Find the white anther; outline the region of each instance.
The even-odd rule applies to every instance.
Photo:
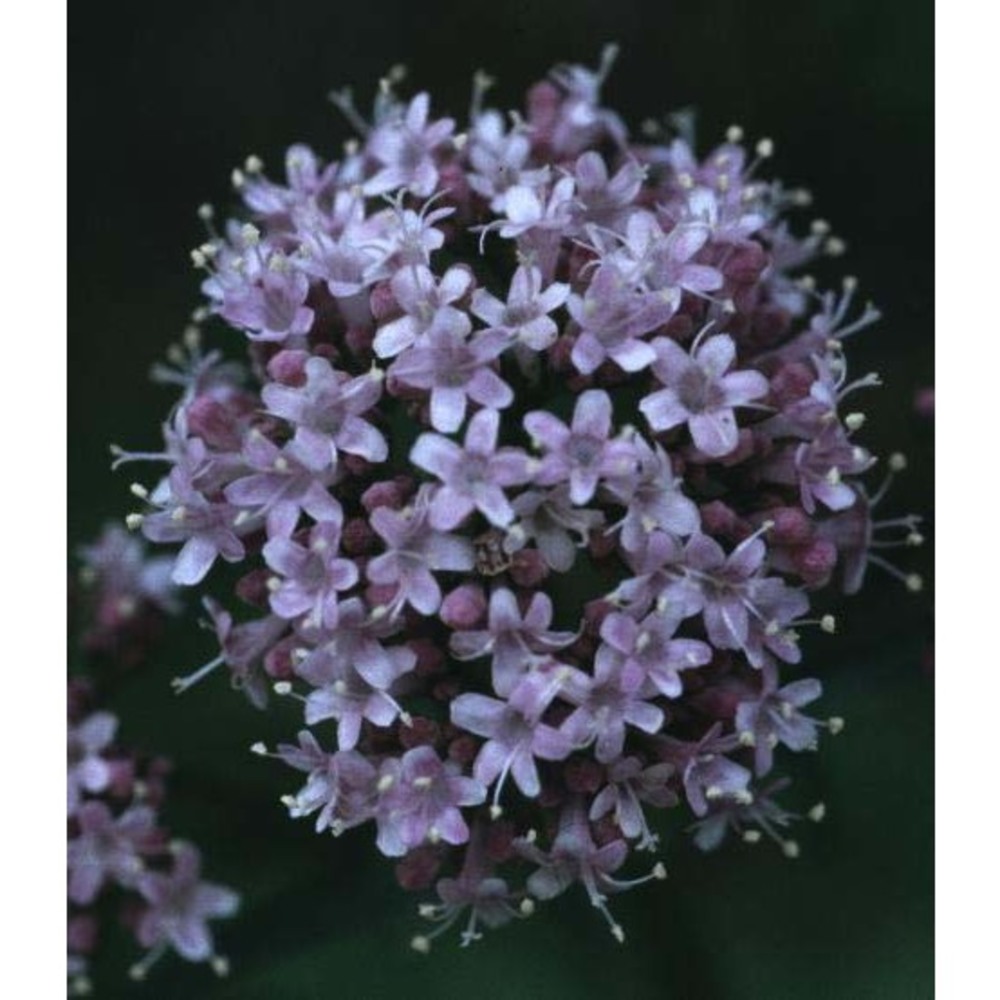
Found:
[[[525,897],[521,902],[518,907],[521,914],[526,917],[533,915],[536,909],[536,905],[533,899],[529,897]]]
[[[206,223],[214,218],[214,209],[212,205],[208,203],[204,203],[197,208],[197,217]]]
[[[251,752],[257,755],[267,755],[268,751],[265,743],[261,741],[254,742],[250,748]]]
[[[427,841],[433,845],[440,843],[441,837],[440,830],[435,826],[431,826],[428,831],[427,836]]]
[[[745,830],[742,836],[743,841],[748,844],[755,844],[760,842],[762,834],[756,829]]]
[[[244,165],[245,172],[249,174],[256,174],[261,172],[264,166],[263,162],[259,156],[252,154],[246,158]]]
[[[393,786],[395,780],[392,774],[385,774],[380,777],[376,786],[378,792],[383,793],[385,792]]]
[[[173,522],[178,523],[183,522],[187,513],[184,505],[179,505],[171,512],[170,517]]]
[[[820,620],[820,626],[821,630],[829,634],[834,634],[836,630],[836,618],[831,614],[825,614]]]
[[[612,934],[619,943],[624,943],[625,939],[625,933],[622,927],[617,924],[612,924],[610,929]]]
[[[841,237],[832,236],[826,241],[825,248],[826,253],[831,256],[840,256],[846,251],[847,247],[846,243]]]
[[[144,500],[147,499],[149,494],[147,488],[138,483],[132,483],[130,486],[130,492],[137,497]]]
[[[810,229],[813,235],[820,236],[824,236],[830,232],[831,227],[828,221],[824,219],[814,219],[810,226]]]
[[[735,792],[733,796],[736,802],[742,805],[750,805],[754,802],[754,797],[752,793],[745,789],[740,789]]]
[[[857,276],[849,275],[842,278],[842,286],[845,292],[852,293],[857,290],[858,282]]]
[[[667,872],[663,862],[658,862],[654,867],[652,871],[653,877],[658,880],[665,880],[667,877]]]
[[[826,480],[829,485],[834,486],[841,484],[841,474],[839,468],[833,466],[828,471],[825,477]]]
[[[537,838],[537,831],[533,828],[531,828],[526,832],[524,840],[529,844],[532,844],[536,842]]]
[[[207,259],[204,254],[200,249],[194,249],[190,251],[190,256],[192,263],[195,268],[201,268],[205,267],[207,263]]]
[[[276,592],[282,587],[282,581],[279,577],[271,576],[266,580],[266,588],[271,594]]]
[[[273,686],[273,689],[276,695],[283,696],[289,695],[292,691],[292,685],[288,680],[276,682]]]
[[[924,585],[922,577],[919,574],[913,573],[907,576],[905,582],[907,587],[911,592],[916,593],[922,591]]]
[[[716,800],[722,797],[724,793],[722,788],[713,785],[708,787],[705,792],[705,798],[710,801]]]
[[[797,286],[804,291],[813,291],[816,286],[815,278],[811,275],[803,275],[797,279]]]
[[[421,954],[428,954],[431,949],[431,943],[429,938],[423,935],[417,935],[411,939],[410,946],[413,950]]]
[[[126,526],[131,531],[139,530],[144,520],[144,516],[139,513],[129,513],[125,519]]]
[[[234,188],[238,190],[242,188],[245,184],[245,177],[242,171],[238,169],[233,169],[231,176],[231,182]]]
[[[727,141],[734,144],[740,142],[744,135],[744,130],[739,125],[732,125],[727,128],[725,135]]]
[[[782,849],[785,856],[790,859],[797,859],[800,855],[800,851],[798,843],[793,840],[789,840],[782,843]]]
[[[501,806],[495,803],[490,806],[489,812],[491,820],[498,820],[503,814],[503,810]]]
[[[252,247],[257,245],[260,240],[260,232],[258,228],[250,223],[246,223],[241,227],[240,234],[242,242],[246,247]]]
[[[224,956],[214,956],[211,961],[211,967],[214,973],[221,978],[228,976],[230,969],[230,963]]]
[[[847,428],[851,431],[856,431],[862,427],[866,420],[866,415],[861,412],[852,412],[845,417],[844,422]]]
[[[924,544],[925,540],[924,536],[917,531],[915,530],[910,532],[906,539],[907,546],[918,547]]]
[[[749,730],[744,730],[739,733],[739,744],[745,747],[754,747],[756,744],[756,738],[754,733]]]
[[[684,172],[678,173],[677,180],[679,185],[682,189],[689,190],[694,187],[694,180],[691,174]]]
[[[423,790],[431,787],[433,783],[433,779],[428,776],[421,776],[414,779],[413,784],[415,788]]]
[[[774,143],[772,139],[768,138],[763,138],[757,143],[756,150],[757,155],[763,158],[770,158],[774,153]]]
[[[452,136],[452,144],[456,150],[461,151],[466,145],[468,141],[468,135],[465,133],[460,133]]]
[[[907,460],[904,454],[896,452],[889,456],[888,463],[889,469],[894,472],[902,472],[907,466]]]
[[[836,735],[843,731],[845,724],[845,720],[841,717],[832,717],[827,720],[828,731],[829,731],[831,735]]]
[[[820,802],[813,806],[808,812],[808,818],[814,822],[820,822],[825,818],[826,812],[826,807],[824,803]]]

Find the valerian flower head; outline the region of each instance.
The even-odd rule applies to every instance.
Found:
[[[790,816],[767,797],[783,754],[812,747],[818,730],[843,725],[803,714],[819,685],[781,673],[807,658],[799,629],[834,630],[833,616],[804,617],[836,580],[853,593],[872,564],[919,589],[921,579],[886,562],[880,549],[921,543],[916,518],[871,519],[887,488],[864,484],[875,458],[859,440],[865,415],[846,402],[878,377],[847,378],[848,337],[878,318],[874,306],[852,316],[853,278],[832,292],[800,279],[800,269],[836,246],[821,223],[802,235],[789,213],[801,199],[761,174],[775,144],[765,138],[748,148],[738,128],[699,153],[692,134],[637,140],[600,95],[616,51],[609,46],[597,67],[561,66],[531,90],[523,116],[487,106],[488,77],[476,74],[467,124],[432,113],[431,95],[398,96],[399,73],[384,80],[368,120],[342,92],[333,98],[359,134],[331,164],[301,145],[290,150],[283,180],[267,178],[252,160],[236,185],[246,207],[195,253],[212,310],[230,327],[225,346],[247,350],[242,366],[190,347],[159,373],[181,389],[159,452],[117,458],[165,463],[165,474],[128,522],[154,541],[183,545],[171,571],[178,584],[199,585],[219,556],[245,568],[237,593],[255,610],[237,624],[221,603],[208,605],[222,653],[176,686],[182,690],[221,664],[258,705],[269,685],[301,707],[299,741],[262,751],[306,775],[285,806],[327,832],[367,825],[404,886],[437,891],[423,911],[436,928],[413,939],[418,950],[462,917],[465,944],[578,882],[620,938],[605,896],[637,883],[614,878],[634,849],[658,849],[653,811],[673,807],[693,817],[696,843],[711,848],[729,831],[778,830]],[[78,797],[103,780],[100,763],[77,774]]]
[[[176,844],[176,859],[170,872],[171,845],[160,815],[166,791],[164,778],[170,763],[163,758],[151,758],[122,745],[117,738],[118,718],[109,711],[94,710],[97,688],[78,676],[68,683],[69,741],[67,780],[70,798],[67,829],[68,962],[67,967],[69,995],[90,994],[89,961],[100,944],[102,922],[111,918],[117,906],[120,919],[148,951],[130,970],[134,978],[143,978],[152,966],[171,946],[188,961],[211,961],[217,973],[225,973],[226,961],[215,954],[204,920],[235,912],[239,897],[228,888],[197,882],[197,856],[194,846]]]

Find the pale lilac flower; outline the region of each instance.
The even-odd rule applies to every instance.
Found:
[[[271,383],[262,389],[262,398],[270,413],[286,420],[296,428],[288,451],[307,468],[319,472],[337,464],[339,452],[346,452],[376,463],[386,460],[388,449],[384,437],[374,426],[363,418],[375,405],[382,393],[381,374],[377,371],[355,378],[334,369],[325,358],[313,356],[305,364],[306,383],[300,388]]]
[[[516,516],[504,491],[505,487],[523,484],[531,480],[530,462],[525,452],[515,448],[496,448],[501,416],[496,410],[486,409],[478,412],[470,419],[463,448],[439,434],[422,434],[411,451],[410,460],[417,466],[436,476],[442,485],[435,490],[430,508],[429,522],[432,528],[443,532],[455,528],[476,509],[493,525],[505,528]]]
[[[563,64],[552,70],[551,77],[565,93],[547,139],[558,154],[571,156],[587,146],[607,137],[617,145],[624,145],[626,138],[626,127],[618,114],[600,105],[600,91],[617,56],[617,45],[606,45],[602,51],[600,63],[596,71],[578,64]]]
[[[342,513],[338,510],[337,517],[314,525],[308,535],[308,548],[286,538],[274,538],[265,544],[263,552],[266,563],[278,576],[271,579],[270,607],[281,618],[292,619],[308,614],[312,621],[327,628],[335,627],[338,619],[339,593],[353,587],[359,579],[358,566],[351,560],[339,556]]]
[[[526,675],[517,685],[507,702],[474,693],[460,695],[451,704],[451,720],[454,725],[486,739],[477,756],[474,768],[475,777],[487,787],[496,781],[492,803],[497,807],[509,773],[521,793],[530,798],[538,797],[541,785],[535,758],[547,760],[564,760],[573,749],[573,740],[562,731],[539,721],[542,714],[573,674],[570,668],[557,666],[549,671],[539,671]]]
[[[730,336],[723,334],[710,337],[695,347],[693,357],[669,338],[659,338],[654,344],[658,357],[652,368],[664,387],[645,397],[639,406],[654,431],[665,431],[686,422],[697,448],[709,457],[723,457],[735,449],[739,437],[733,409],[766,395],[769,387],[767,379],[758,372],[747,370],[730,372],[736,354],[734,342]]]
[[[629,216],[619,249],[606,253],[605,259],[615,264],[628,281],[660,294],[675,312],[680,307],[685,291],[701,298],[723,286],[723,276],[714,266],[694,262],[693,258],[704,248],[709,236],[709,227],[695,223],[679,224],[666,234],[653,214],[637,210]]]
[[[450,141],[454,128],[454,121],[446,117],[428,124],[430,99],[428,94],[422,93],[413,98],[403,115],[380,124],[368,137],[367,149],[371,156],[383,166],[365,182],[364,188],[367,195],[377,195],[406,186],[416,197],[425,198],[434,192],[439,175],[434,154]]]
[[[513,186],[522,185],[532,188],[541,185],[546,180],[547,168],[527,169],[531,151],[530,140],[523,126],[516,126],[506,132],[503,116],[496,110],[486,110],[476,118],[469,132],[467,154],[471,169],[467,177],[470,188],[489,201],[492,211],[502,214],[507,191]]]
[[[462,776],[453,762],[441,760],[432,748],[424,746],[409,751],[399,760],[386,760],[378,784],[388,786],[380,798],[377,809],[378,834],[377,845],[386,856],[397,857],[426,842],[435,843],[462,844],[469,839],[469,829],[460,809],[484,802],[486,791],[479,779]]]
[[[102,604],[108,604],[128,618],[129,610],[136,611],[143,602],[168,613],[175,613],[179,608],[176,589],[170,579],[172,560],[167,557],[148,557],[141,542],[117,524],[107,524],[94,544],[81,546],[79,552],[84,582],[99,589]]]
[[[680,619],[677,614],[664,611],[654,611],[638,621],[630,615],[614,612],[608,615],[603,621],[600,634],[605,643],[624,658],[621,668],[623,685],[633,689],[644,689],[645,696],[652,697],[657,692],[668,698],[678,698],[684,689],[679,672],[703,666],[712,660],[712,650],[708,645],[698,640],[674,637]]]
[[[338,748],[342,751],[351,750],[357,745],[363,724],[366,720],[375,726],[387,727],[399,716],[406,722],[408,717],[397,701],[389,692],[396,680],[411,669],[415,659],[410,651],[405,649],[377,663],[374,670],[370,662],[363,674],[352,661],[340,659],[327,648],[314,655],[307,656],[294,666],[296,674],[316,688],[305,697],[305,720],[308,727],[330,718],[336,719]]]
[[[298,734],[299,746],[280,744],[276,753],[290,766],[308,774],[305,785],[286,801],[291,816],[298,819],[316,813],[315,828],[317,834],[328,828],[335,836],[374,817],[378,771],[366,757],[354,751],[325,752],[307,729]]]
[[[453,433],[462,425],[469,400],[488,408],[503,409],[511,405],[514,397],[510,388],[490,366],[508,345],[506,335],[496,331],[486,331],[475,334],[470,338],[471,324],[467,316],[458,312],[431,329],[421,341],[396,358],[389,370],[389,375],[405,385],[430,392],[430,417],[433,428],[442,433]]]
[[[674,313],[674,307],[659,292],[647,292],[635,289],[613,265],[606,264],[599,267],[583,296],[574,295],[569,299],[568,310],[581,329],[573,347],[571,358],[576,369],[584,374],[591,374],[609,358],[625,371],[631,373],[646,369],[658,359],[653,346],[640,338],[666,323]]]
[[[98,793],[106,789],[111,779],[111,768],[102,755],[114,739],[118,724],[117,718],[109,712],[95,712],[68,729],[68,761],[67,776],[68,814],[73,815],[77,811],[84,793]]]
[[[588,684],[571,683],[567,687],[564,698],[577,706],[562,727],[579,747],[593,743],[595,758],[602,763],[609,763],[623,754],[627,727],[633,727],[650,734],[658,732],[664,724],[665,716],[663,711],[649,700],[625,672],[625,657],[608,645],[600,645],[594,658],[594,677]]]
[[[683,771],[683,783],[688,802],[696,815],[703,818],[708,812],[711,804],[725,799],[744,805],[752,803],[752,794],[747,790],[752,776],[748,769],[734,762],[722,753],[700,752],[692,755]]]
[[[579,548],[587,544],[589,533],[603,523],[604,518],[599,510],[579,507],[571,501],[569,484],[564,484],[548,490],[527,490],[516,497],[512,503],[518,519],[507,535],[504,544],[507,551],[517,552],[533,539],[547,566],[558,572],[567,572],[573,565]]]
[[[542,189],[519,184],[508,189],[504,202],[503,214],[505,219],[492,224],[503,238],[514,239],[538,231],[543,232],[562,231],[570,224],[574,201],[575,184],[572,177],[561,177],[547,193]]]
[[[200,854],[192,845],[183,842],[175,849],[173,870],[168,874],[148,871],[140,877],[137,887],[149,906],[139,920],[137,935],[141,943],[152,950],[169,945],[188,961],[205,961],[214,957],[214,943],[208,924],[209,920],[234,916],[239,906],[239,896],[229,888],[200,880]]]
[[[81,805],[74,815],[80,832],[68,842],[69,898],[76,905],[87,905],[93,901],[108,881],[126,888],[135,887],[144,868],[143,855],[157,846],[156,815],[149,806],[133,806],[116,818],[102,801],[88,801]]]
[[[379,358],[392,358],[410,346],[439,321],[447,325],[455,323],[457,310],[452,304],[463,297],[471,287],[472,275],[466,267],[457,266],[450,268],[438,279],[424,265],[410,265],[399,269],[392,277],[390,286],[394,299],[404,311],[404,315],[381,326],[374,340],[374,351]]]
[[[646,802],[660,809],[677,804],[677,796],[666,784],[675,771],[669,763],[660,763],[645,767],[637,757],[623,757],[609,764],[607,771],[607,783],[594,799],[589,810],[589,819],[597,820],[610,813],[624,836],[631,840],[638,839],[637,849],[652,850],[658,846],[659,838],[649,827],[642,804]]]
[[[377,508],[371,515],[371,525],[386,544],[386,552],[372,559],[367,568],[367,576],[373,583],[397,587],[392,604],[396,610],[409,603],[420,614],[431,615],[439,608],[442,596],[440,587],[434,575],[435,571],[460,571],[472,569],[474,562],[473,546],[463,537],[433,530],[429,525],[430,503],[429,493],[425,490],[420,493],[412,506],[402,511],[395,511],[385,507]]]
[[[587,151],[579,157],[574,166],[574,174],[577,203],[577,225],[584,229],[588,226],[595,226],[612,231],[621,229],[633,210],[633,205],[645,178],[645,169],[633,159],[628,159],[610,179],[604,157],[593,151]]]
[[[292,443],[279,447],[257,430],[252,430],[247,436],[243,446],[242,455],[249,473],[235,480],[226,487],[224,494],[227,501],[241,508],[251,511],[255,517],[264,516],[268,535],[273,538],[291,536],[304,512],[316,521],[323,521],[337,516],[339,506],[329,493],[335,470],[331,467],[320,471],[307,467],[296,457]]]
[[[593,498],[600,480],[627,475],[637,464],[636,453],[631,441],[624,438],[611,439],[612,417],[611,399],[605,391],[589,390],[581,394],[575,406],[572,423],[569,427],[547,411],[533,411],[524,417],[524,427],[544,453],[535,481],[540,485],[554,485],[569,480],[571,502],[577,505],[584,505]]]
[[[212,502],[193,486],[190,475],[183,466],[177,465],[149,498],[151,504],[162,509],[141,518],[142,533],[153,542],[184,542],[175,560],[171,578],[175,584],[191,586],[201,582],[219,556],[228,562],[236,562],[244,558],[245,548],[237,532],[245,533],[255,526],[251,520],[240,525],[238,509],[227,502]]]
[[[450,641],[450,649],[457,658],[463,661],[491,655],[493,689],[503,698],[508,697],[528,668],[548,660],[552,653],[571,644],[577,637],[577,633],[551,630],[553,611],[551,599],[544,593],[534,592],[523,616],[513,592],[501,586],[490,594],[488,625],[486,630],[453,632]]]
[[[522,265],[515,271],[511,281],[506,304],[482,288],[473,293],[471,312],[489,325],[489,329],[502,331],[513,340],[533,351],[543,351],[553,344],[558,334],[558,324],[548,315],[565,303],[569,294],[569,285],[555,282],[543,290],[543,278],[538,268]]]
[[[794,681],[777,689],[774,671],[765,671],[764,688],[757,699],[739,703],[733,722],[741,735],[752,741],[755,752],[755,770],[758,775],[764,775],[772,769],[774,747],[781,744],[796,752],[815,748],[817,743],[817,721],[801,713],[800,709],[821,697],[823,688],[819,681],[809,678]]]
[[[236,279],[229,283],[219,308],[220,315],[235,326],[244,329],[250,339],[271,342],[282,342],[291,337],[307,333],[313,324],[314,311],[305,305],[309,290],[308,277],[293,266],[292,262],[279,251],[272,251],[260,262],[253,280],[249,280],[251,273],[245,262],[260,251],[255,248],[239,258],[244,264]]]
[[[641,436],[636,435],[633,442],[638,460],[638,469],[630,475],[617,479],[609,479],[605,485],[608,491],[626,507],[625,517],[611,528],[620,530],[621,544],[628,553],[639,552],[648,544],[651,534],[656,531],[665,532],[678,536],[688,536],[699,529],[700,519],[696,505],[681,492],[680,487],[682,480],[675,476],[670,458],[660,445],[651,448]]]
[[[210,617],[220,648],[218,656],[189,676],[177,679],[172,683],[176,691],[181,692],[192,686],[224,663],[230,670],[233,687],[242,691],[256,708],[264,708],[268,700],[268,678],[263,667],[263,659],[288,629],[288,623],[274,614],[262,618],[235,624],[231,615],[217,602],[210,598],[205,598],[203,604]]]

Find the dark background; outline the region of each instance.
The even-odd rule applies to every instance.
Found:
[[[279,175],[284,147],[301,139],[332,159],[349,133],[324,95],[350,82],[365,109],[378,77],[397,61],[411,67],[410,86],[432,91],[434,112],[465,116],[472,72],[482,66],[501,79],[490,103],[517,107],[527,86],[560,60],[594,63],[605,40],[620,41],[623,50],[604,95],[631,123],[687,105],[698,106],[700,143],[713,143],[731,121],[777,141],[772,173],[815,191],[815,208],[850,245],[840,265],[885,312],[884,322],[849,344],[854,373],[880,370],[887,386],[861,401],[872,419],[862,436],[877,451],[903,450],[911,461],[887,509],[932,514],[932,426],[912,413],[913,391],[933,378],[933,18],[931,0],[714,0],[680,3],[609,0],[463,2],[174,3],[73,5],[70,24],[69,532],[76,545],[128,510],[131,473],[109,474],[107,445],[153,446],[171,395],[147,383],[147,370],[181,331],[199,295],[186,252],[202,238],[194,209],[206,199],[227,208],[230,169],[255,152]],[[679,836],[665,844],[670,880],[613,901],[629,940],[619,947],[577,892],[464,951],[445,938],[427,959],[407,950],[418,899],[398,889],[365,830],[336,842],[288,820],[277,796],[294,788],[295,773],[245,752],[252,740],[293,734],[299,720],[292,708],[262,716],[224,691],[221,677],[174,701],[166,682],[212,655],[212,640],[194,626],[194,611],[172,627],[154,661],[122,682],[113,699],[128,742],[172,755],[178,766],[166,819],[205,848],[209,872],[245,892],[244,913],[221,929],[221,946],[235,965],[229,982],[216,982],[208,970],[165,961],[142,989],[125,986],[124,971],[134,956],[125,937],[112,933],[96,969],[99,995],[279,1000],[412,998],[766,1000],[931,997],[933,966],[933,725],[929,595],[914,598],[876,570],[863,597],[837,607],[841,634],[812,642],[808,660],[826,684],[825,711],[847,717],[845,733],[796,766],[790,798],[800,809],[824,798],[830,818],[797,831],[804,855],[793,863],[768,846],[729,845],[716,855],[700,856]],[[929,551],[913,562],[929,578]]]

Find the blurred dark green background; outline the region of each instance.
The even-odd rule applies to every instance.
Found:
[[[879,369],[887,387],[866,399],[868,441],[877,451],[904,450],[912,464],[893,493],[891,511],[932,514],[932,427],[912,413],[913,390],[933,380],[933,18],[931,0],[705,0],[681,4],[616,0],[448,2],[175,2],[74,5],[70,15],[70,540],[79,544],[129,508],[128,473],[109,474],[107,444],[153,445],[171,396],[147,383],[147,370],[181,330],[198,294],[186,252],[201,239],[194,208],[205,199],[227,206],[229,170],[251,152],[278,166],[285,145],[301,138],[332,157],[347,134],[324,94],[348,82],[366,96],[391,63],[407,62],[413,85],[432,90],[435,110],[464,114],[472,72],[481,65],[500,78],[497,101],[515,107],[527,85],[558,60],[594,62],[604,41],[617,39],[624,49],[605,94],[632,122],[689,104],[699,107],[702,142],[711,142],[733,121],[778,143],[773,172],[816,193],[816,209],[850,245],[842,266],[885,311],[884,323],[850,345],[855,372]],[[933,726],[929,594],[915,598],[877,574],[862,597],[837,608],[841,634],[812,643],[809,660],[826,685],[826,711],[847,717],[847,730],[816,756],[796,762],[790,800],[800,808],[825,799],[829,821],[798,832],[804,856],[791,863],[766,846],[733,845],[703,857],[677,837],[665,844],[670,880],[614,901],[629,941],[618,947],[580,894],[543,908],[538,916],[463,951],[447,940],[425,959],[405,947],[416,924],[415,898],[398,890],[365,831],[335,842],[287,820],[277,796],[293,788],[295,774],[245,751],[253,740],[294,733],[298,720],[292,707],[262,717],[225,691],[221,677],[177,700],[169,694],[168,678],[209,658],[212,643],[186,616],[147,668],[124,681],[112,706],[124,716],[123,737],[142,748],[169,753],[177,763],[167,821],[204,845],[210,872],[245,891],[245,913],[221,929],[221,947],[234,960],[231,980],[217,983],[206,969],[167,963],[141,989],[125,985],[128,940],[112,935],[96,970],[99,995],[277,1000],[414,998],[700,1000],[920,1000],[933,992]],[[930,552],[915,566],[930,577]]]

